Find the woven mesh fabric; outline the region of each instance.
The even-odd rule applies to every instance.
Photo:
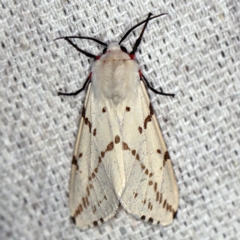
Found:
[[[146,1],[128,0],[121,3],[113,1],[94,1],[76,0],[70,1],[58,0],[40,1],[36,0],[20,1],[9,0],[0,2],[0,39],[1,43],[0,62],[0,93],[1,101],[0,112],[1,162],[0,180],[0,239],[151,239],[240,239],[240,167],[239,163],[240,139],[240,37],[240,5],[238,0],[227,1],[223,0],[217,1],[205,0],[193,1]],[[150,96],[172,159],[179,189],[179,212],[172,225],[166,227],[156,226],[134,219],[121,208],[114,218],[101,226],[84,231],[80,231],[70,222],[68,206],[69,173],[81,109],[85,93],[82,93],[76,97],[59,97],[56,92],[61,88],[65,91],[73,91],[80,88],[90,71],[92,61],[78,52],[64,41],[53,41],[55,37],[80,34],[95,37],[106,42],[119,40],[130,27],[146,18],[148,11],[157,14],[168,11],[169,15],[150,22],[136,56],[143,72],[156,89],[162,87],[165,92],[177,93],[174,99],[156,95],[150,92]],[[101,53],[102,49],[98,44],[86,40],[78,41],[79,46],[96,54]],[[138,29],[123,42],[129,50],[141,30]]]

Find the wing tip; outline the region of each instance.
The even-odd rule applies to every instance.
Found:
[[[176,212],[173,212],[173,219],[176,219],[177,217],[178,210],[174,211]]]
[[[75,225],[76,225],[76,222],[75,217],[70,217],[70,222]]]
[[[112,213],[105,217],[102,217],[97,220],[92,221],[91,223],[84,224],[83,225],[81,221],[79,221],[79,216],[75,217],[71,217],[71,221],[76,225],[76,227],[82,231],[82,230],[86,230],[92,227],[97,227],[101,225],[109,220],[116,215],[118,208],[118,206],[120,205],[116,204],[115,208],[114,208]]]

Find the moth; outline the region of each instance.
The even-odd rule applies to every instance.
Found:
[[[92,70],[82,88],[75,92],[69,93],[58,92],[59,95],[76,95],[87,88],[87,92],[81,118],[72,162],[70,184],[70,197],[69,201],[71,217],[81,230],[102,224],[115,215],[120,204],[130,214],[136,218],[156,224],[160,223],[164,226],[171,223],[176,214],[178,206],[178,190],[170,158],[148,95],[146,87],[158,94],[172,97],[175,95],[153,89],[141,71],[135,58],[135,54],[141,42],[145,30],[149,21],[167,14],[165,13],[153,17],[150,12],[147,18],[127,31],[118,44],[115,42],[108,44],[94,38],[82,36],[69,36],[57,38],[65,40],[80,52],[89,57],[94,59]],[[78,47],[72,40],[78,38],[92,40],[104,46],[103,54],[99,55],[92,54]],[[144,26],[130,53],[121,44],[130,33],[140,25]]]

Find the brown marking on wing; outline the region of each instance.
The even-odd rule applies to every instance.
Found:
[[[167,201],[166,203],[166,198],[163,203],[163,208],[165,208]]]
[[[84,106],[83,105],[82,113],[82,117],[86,126],[87,124],[89,128],[89,132],[91,133],[92,124],[91,123],[86,116],[86,110]]]
[[[153,114],[154,116],[154,111],[152,106],[150,102],[149,107],[149,115],[145,118],[144,123],[144,129],[147,129],[147,123],[150,122],[151,122],[152,118]]]
[[[136,160],[140,161],[138,160],[140,160],[139,154],[136,154]]]
[[[127,143],[123,142],[122,145],[123,150],[130,150],[130,148],[129,148]]]
[[[140,219],[145,220],[146,217],[144,215],[140,217],[142,218]]]
[[[98,163],[100,164],[102,160],[101,161],[101,157],[98,158]]]
[[[157,182],[155,182],[154,185],[154,190],[156,193],[157,189]]]
[[[93,223],[94,226],[97,226],[98,224],[97,220],[96,222],[95,220]]]
[[[135,156],[136,152],[136,150],[132,150],[132,155]]]
[[[93,136],[96,136],[96,127],[93,131]]]
[[[85,197],[82,198],[83,207],[86,208],[87,208],[87,203],[86,205]]]
[[[153,181],[150,180],[149,182],[149,186],[153,185]]]
[[[80,214],[81,214],[81,213],[83,210],[82,204],[80,203],[77,208],[73,216],[74,217],[75,217]]]
[[[135,199],[138,195],[138,193],[134,193],[134,197]]]
[[[150,209],[151,203],[149,201],[148,205],[148,209]]]
[[[94,170],[95,173],[98,173],[98,168],[97,166]]]
[[[163,203],[162,202],[162,193],[160,193],[159,204]]]
[[[85,199],[87,207],[89,206],[89,202],[88,197],[85,197]]]
[[[120,138],[117,134],[115,137],[115,142],[117,145],[120,141]]]
[[[102,159],[105,155],[105,152],[102,151],[101,154]]]
[[[149,177],[152,177],[153,175],[153,173],[151,173],[150,172]]]
[[[161,154],[161,150],[159,149],[157,149],[157,153],[160,154]]]
[[[147,174],[148,176],[149,171],[147,168],[145,171],[146,176]]]
[[[104,221],[104,219],[102,218],[100,218],[100,222],[103,223]]]
[[[144,129],[147,129],[147,123],[150,122],[151,122],[151,116],[149,115],[145,118],[144,123]]]
[[[97,210],[95,204],[93,207],[93,213],[96,213]]]
[[[130,107],[126,107],[126,111],[129,112],[130,111]]]
[[[163,166],[164,166],[166,161],[170,159],[170,157],[168,151],[166,151],[164,155],[164,159]]]
[[[105,113],[107,109],[105,108],[107,107],[103,107],[102,110],[103,113]]]
[[[159,191],[157,191],[156,195],[156,199],[157,203],[159,200],[159,195],[160,195]]]
[[[86,110],[84,106],[83,105],[82,112],[82,117],[85,118],[85,116]]]
[[[81,153],[79,153],[79,158],[81,158],[83,154]]]
[[[153,223],[153,218],[150,217],[148,220],[150,223]]]
[[[87,195],[89,196],[90,195],[90,191],[88,186],[86,187]]]
[[[105,151],[105,152],[113,150],[114,146],[114,143],[112,142],[110,142],[107,147]]]
[[[138,129],[139,133],[142,134],[142,127],[139,126]]]
[[[75,165],[76,166],[76,170],[80,169],[79,168],[77,161],[77,157],[76,159],[75,154],[72,159],[72,165]]]
[[[149,105],[150,114],[151,116],[154,115],[154,110],[151,103]]]

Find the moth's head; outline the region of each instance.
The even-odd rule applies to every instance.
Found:
[[[126,53],[127,53],[127,49],[123,46],[116,42],[114,42],[110,43],[105,49],[104,47],[103,54],[107,52],[113,51],[117,51],[120,50]]]

